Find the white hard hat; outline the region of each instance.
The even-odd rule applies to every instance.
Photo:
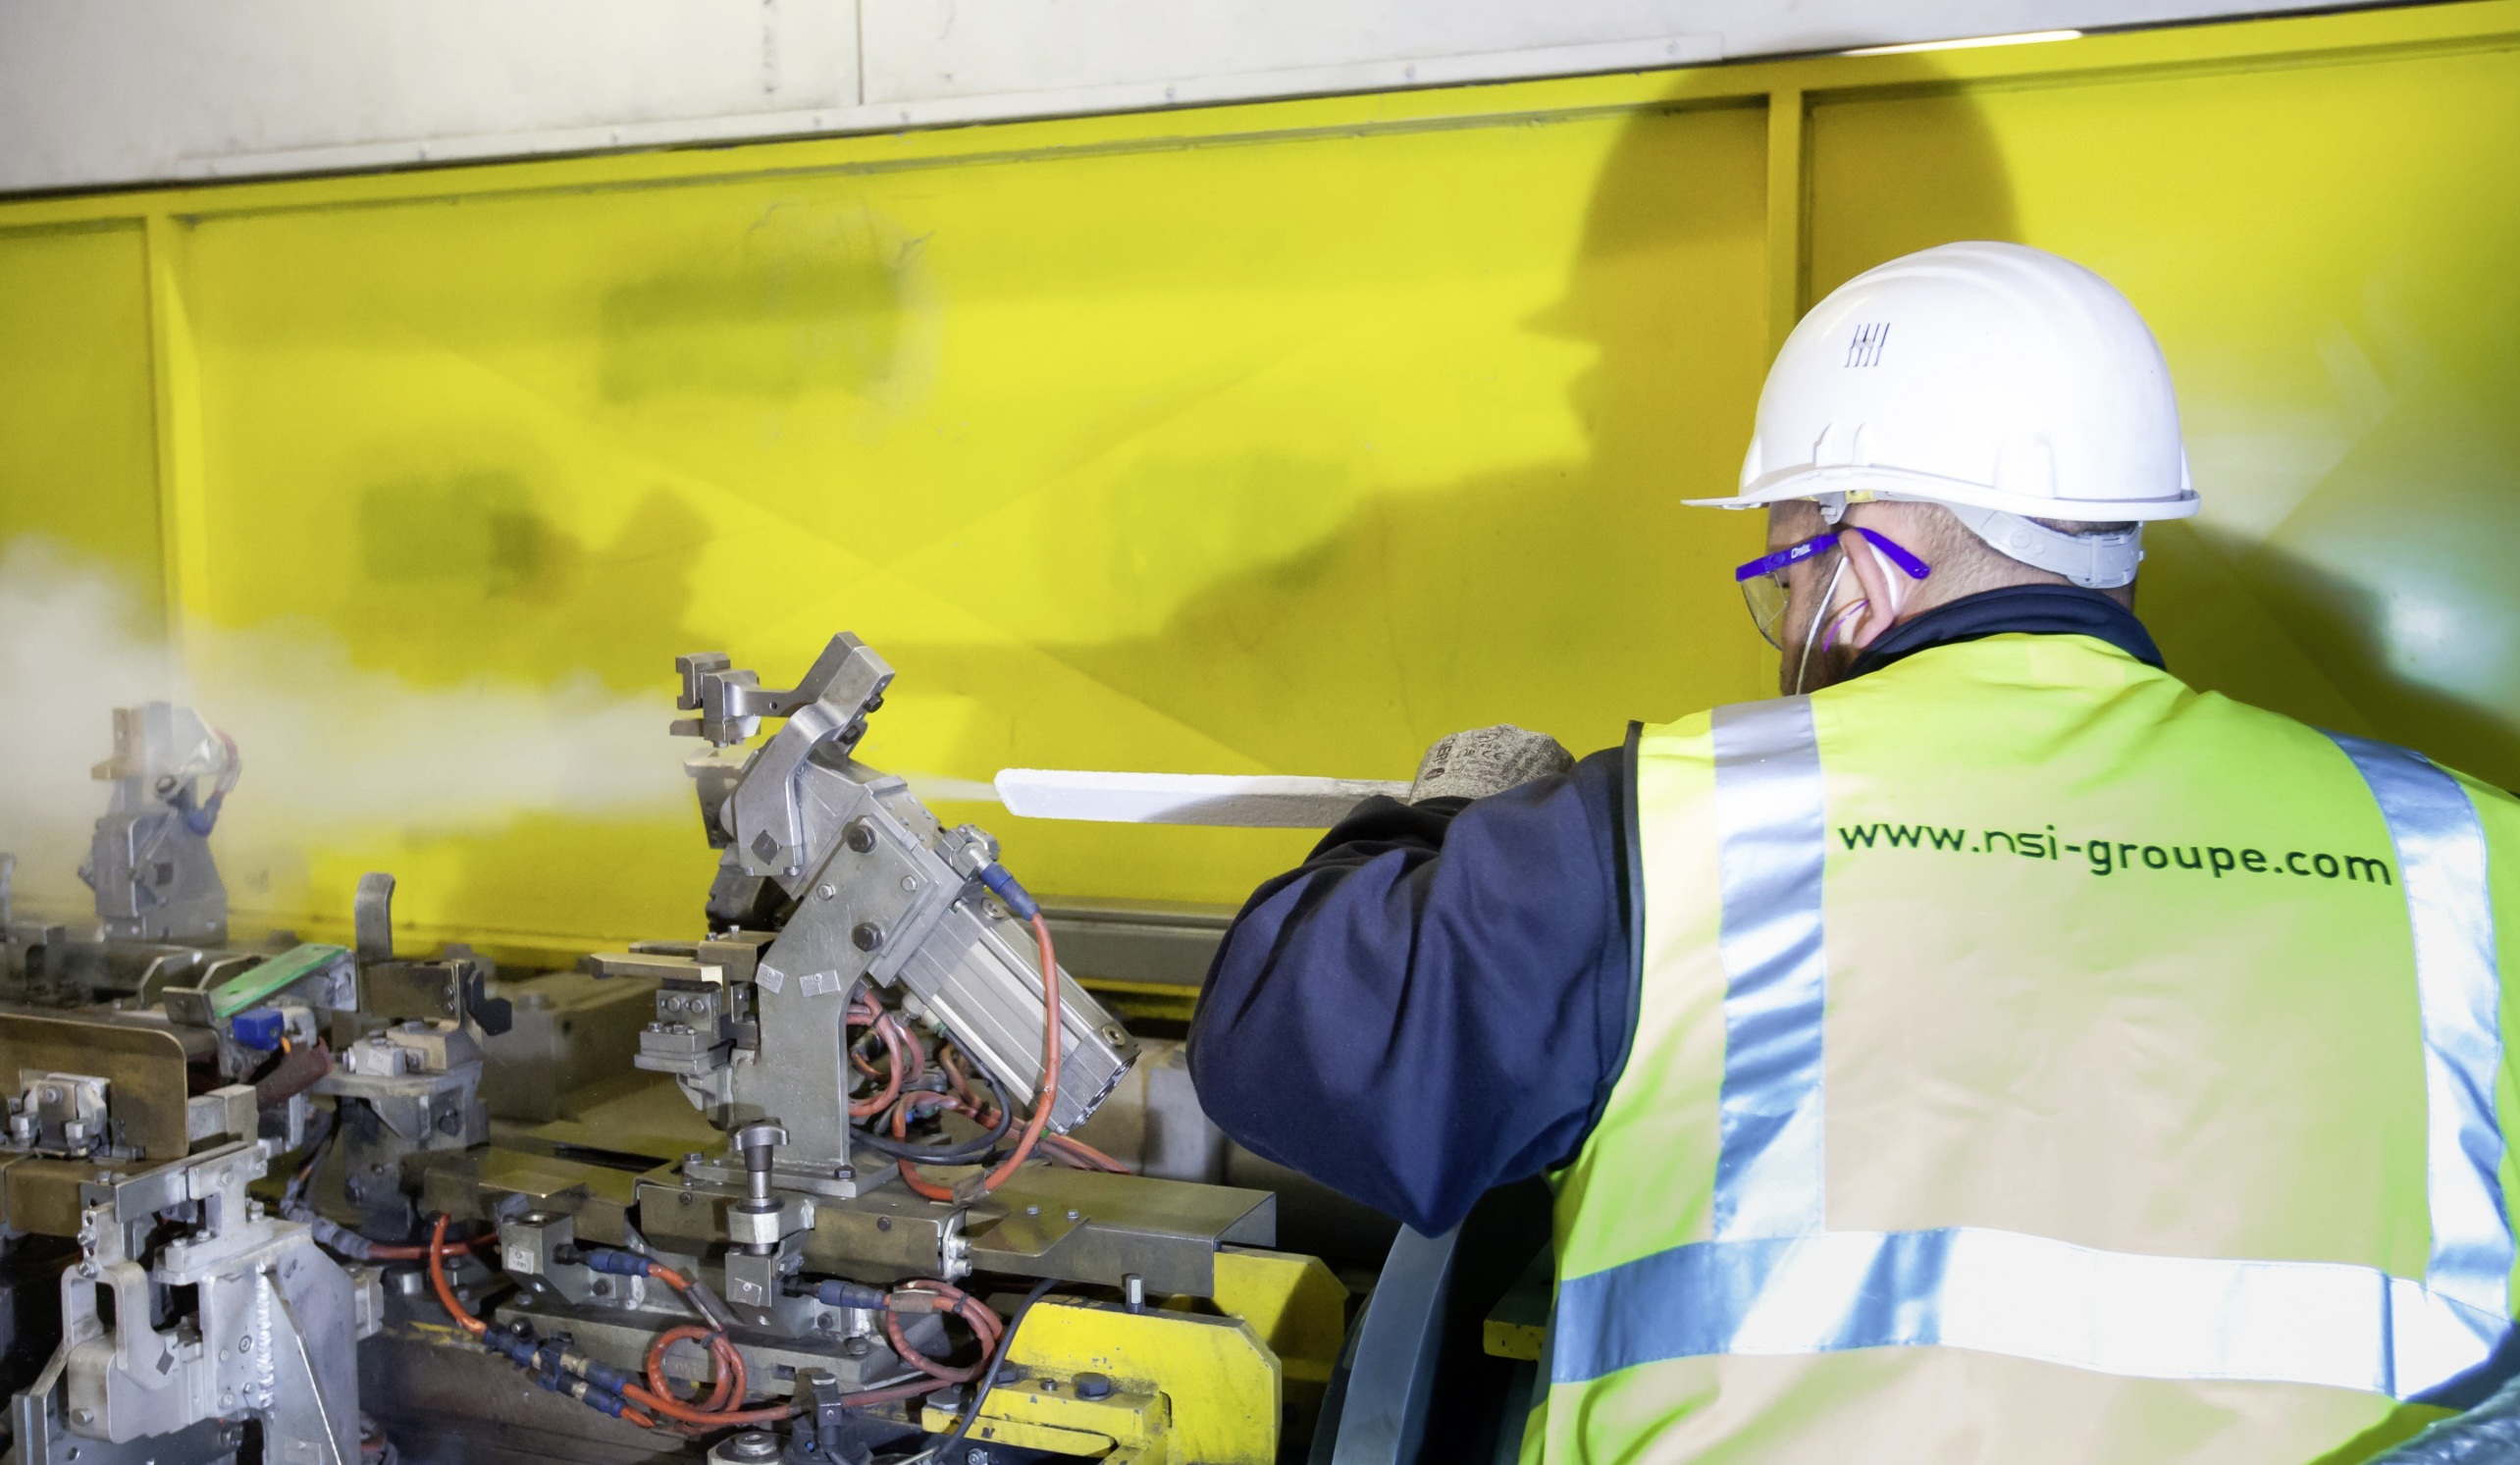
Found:
[[[1886,498],[1941,503],[1998,550],[2084,585],[2105,588],[2130,582],[2141,556],[2140,522],[2196,513],[2168,367],[2145,323],[2126,298],[2097,274],[2040,249],[2000,242],[1961,242],[1913,253],[1865,272],[1837,288],[1795,327],[1766,379],[1737,496],[1691,503],[1738,509],[1793,499],[1816,499],[1833,523],[1848,502]],[[2029,522],[2032,517],[2096,523],[2136,521],[2133,532],[2071,536]]]

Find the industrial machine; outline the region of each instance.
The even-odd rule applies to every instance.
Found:
[[[346,944],[233,941],[207,835],[239,766],[235,746],[166,704],[117,712],[112,800],[86,871],[97,900],[94,925],[0,919],[0,1086],[11,1096],[0,1174],[0,1382],[15,1463],[542,1460],[1268,1462],[1324,1453],[1359,1287],[1373,1272],[1278,1248],[1282,1201],[1315,1218],[1341,1203],[1229,1147],[1196,1111],[1175,1041],[1139,1038],[1060,961],[1054,917],[1088,951],[1115,952],[1111,913],[1044,914],[978,827],[944,827],[903,782],[853,758],[894,675],[873,650],[843,634],[785,690],[712,654],[678,660],[702,831],[721,857],[693,931],[583,957],[576,970],[505,971],[459,946],[421,959],[394,950],[390,875],[360,883]]]

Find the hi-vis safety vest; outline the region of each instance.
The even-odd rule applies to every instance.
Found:
[[[2421,1405],[2483,1365],[2510,1331],[2514,1246],[2502,1118],[2508,1111],[2496,917],[2520,893],[2520,803],[2398,749],[2325,733],[2186,686],[2085,637],[2011,636],[1937,648],[1815,696],[1725,707],[1642,734],[1636,754],[1643,965],[1631,1051],[1593,1135],[1557,1177],[1557,1289],[1527,1461],[2309,1463],[2357,1460],[2442,1413]]]

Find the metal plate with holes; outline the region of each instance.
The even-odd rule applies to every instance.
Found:
[[[188,1149],[186,1049],[183,1039],[169,1027],[119,1015],[0,1012],[0,1082],[14,1092],[24,1072],[75,1073],[102,1078],[109,1084],[108,1113],[120,1137],[118,1143],[151,1161],[181,1159]]]
[[[1148,1292],[1213,1296],[1216,1249],[1225,1243],[1267,1247],[1275,1242],[1277,1197],[1272,1192],[1033,1166],[1012,1178],[972,1214],[970,1260],[978,1270],[1119,1286],[1129,1274],[1142,1278]]]

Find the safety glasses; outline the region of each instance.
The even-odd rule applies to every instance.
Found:
[[[1833,529],[1738,566],[1735,573],[1751,614],[1761,636],[1772,646],[1782,650],[1778,632],[1788,603],[1786,572],[1793,566],[1839,548],[1839,535],[1845,531]],[[1847,526],[1876,548],[1890,563],[1914,580],[1923,581],[1932,573],[1929,566],[1896,542],[1866,527]]]

